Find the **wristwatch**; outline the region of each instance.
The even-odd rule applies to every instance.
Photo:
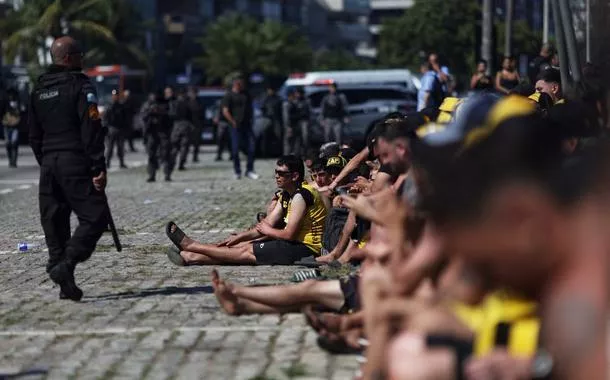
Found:
[[[543,380],[550,379],[551,377],[554,361],[553,363],[553,359],[548,351],[541,349],[536,352],[533,359],[531,371],[532,375],[532,379],[537,380]]]

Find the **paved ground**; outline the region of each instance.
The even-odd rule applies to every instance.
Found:
[[[121,254],[113,250],[111,236],[103,237],[93,258],[77,268],[77,280],[86,294],[82,303],[58,300],[59,289],[47,277],[44,271],[46,256],[42,232],[38,219],[36,167],[28,149],[22,149],[21,167],[15,171],[7,169],[6,156],[0,155],[0,330],[0,377],[21,372],[29,372],[34,376],[23,378],[88,379],[350,379],[356,367],[354,357],[328,356],[316,347],[314,334],[306,326],[301,315],[229,317],[220,312],[210,286],[208,267],[179,268],[172,265],[163,252],[168,243],[164,233],[164,223],[173,219],[193,236],[204,241],[219,240],[232,231],[248,227],[273,190],[272,179],[273,161],[259,161],[256,168],[263,177],[257,181],[232,179],[229,162],[212,163],[210,152],[204,155],[204,162],[184,172],[176,173],[174,182],[146,184],[143,154],[131,154],[128,160],[129,170],[111,173],[108,192],[116,224],[120,229],[124,250]],[[249,284],[286,282],[295,269],[286,267],[220,267],[221,275],[232,281]],[[17,253],[16,246],[19,241],[40,244],[40,248],[31,252]]]

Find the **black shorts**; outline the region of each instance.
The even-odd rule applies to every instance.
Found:
[[[257,265],[292,265],[296,262],[306,257],[314,256],[314,252],[304,244],[300,242],[281,240],[269,240],[271,241],[256,242],[252,243]]]
[[[340,278],[340,285],[344,298],[344,304],[339,312],[343,313],[351,313],[360,309],[360,302],[358,289],[359,289],[359,273],[355,273],[344,277]]]

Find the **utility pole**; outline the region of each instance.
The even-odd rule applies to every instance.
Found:
[[[551,4],[555,29],[556,45],[560,63],[560,71],[562,83],[562,88],[564,91],[571,87],[569,72],[569,64],[567,56],[566,46],[565,39],[564,30],[561,19],[558,0],[553,0]]]
[[[492,49],[493,44],[492,41],[493,35],[492,31],[493,27],[493,15],[492,0],[483,0],[482,14],[482,36],[481,57],[488,62],[488,70],[487,74],[491,74],[491,68],[493,60]]]
[[[543,43],[545,44],[549,42],[549,15],[550,11],[549,0],[544,0],[543,5]]]
[[[512,56],[512,37],[513,29],[514,7],[514,0],[506,0],[506,7],[505,30],[505,48],[504,55],[507,57]]]
[[[569,67],[574,82],[579,82],[581,78],[581,71],[577,48],[575,33],[573,25],[571,11],[568,0],[555,0],[559,2],[560,18],[563,25],[563,29],[567,51],[567,55],[570,66],[566,66],[566,70]]]
[[[590,0],[586,0],[586,30],[585,34],[586,38],[586,61],[587,63],[591,62],[591,17]]]

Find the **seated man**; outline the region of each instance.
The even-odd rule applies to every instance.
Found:
[[[313,183],[310,184],[318,188],[328,186],[332,180],[329,173],[326,170],[326,160],[318,158],[313,163],[311,169]]]
[[[308,256],[316,256],[320,254],[323,229],[327,212],[318,192],[309,185],[304,183],[304,169],[303,162],[295,156],[284,156],[278,160],[275,172],[277,186],[283,191],[273,211],[253,228],[240,234],[234,236],[219,244],[202,244],[190,238],[172,221],[167,224],[166,233],[178,249],[172,249],[167,252],[169,258],[175,265],[219,265],[223,264],[266,265],[290,265]],[[272,227],[283,218],[287,221],[285,227],[281,229]]]

